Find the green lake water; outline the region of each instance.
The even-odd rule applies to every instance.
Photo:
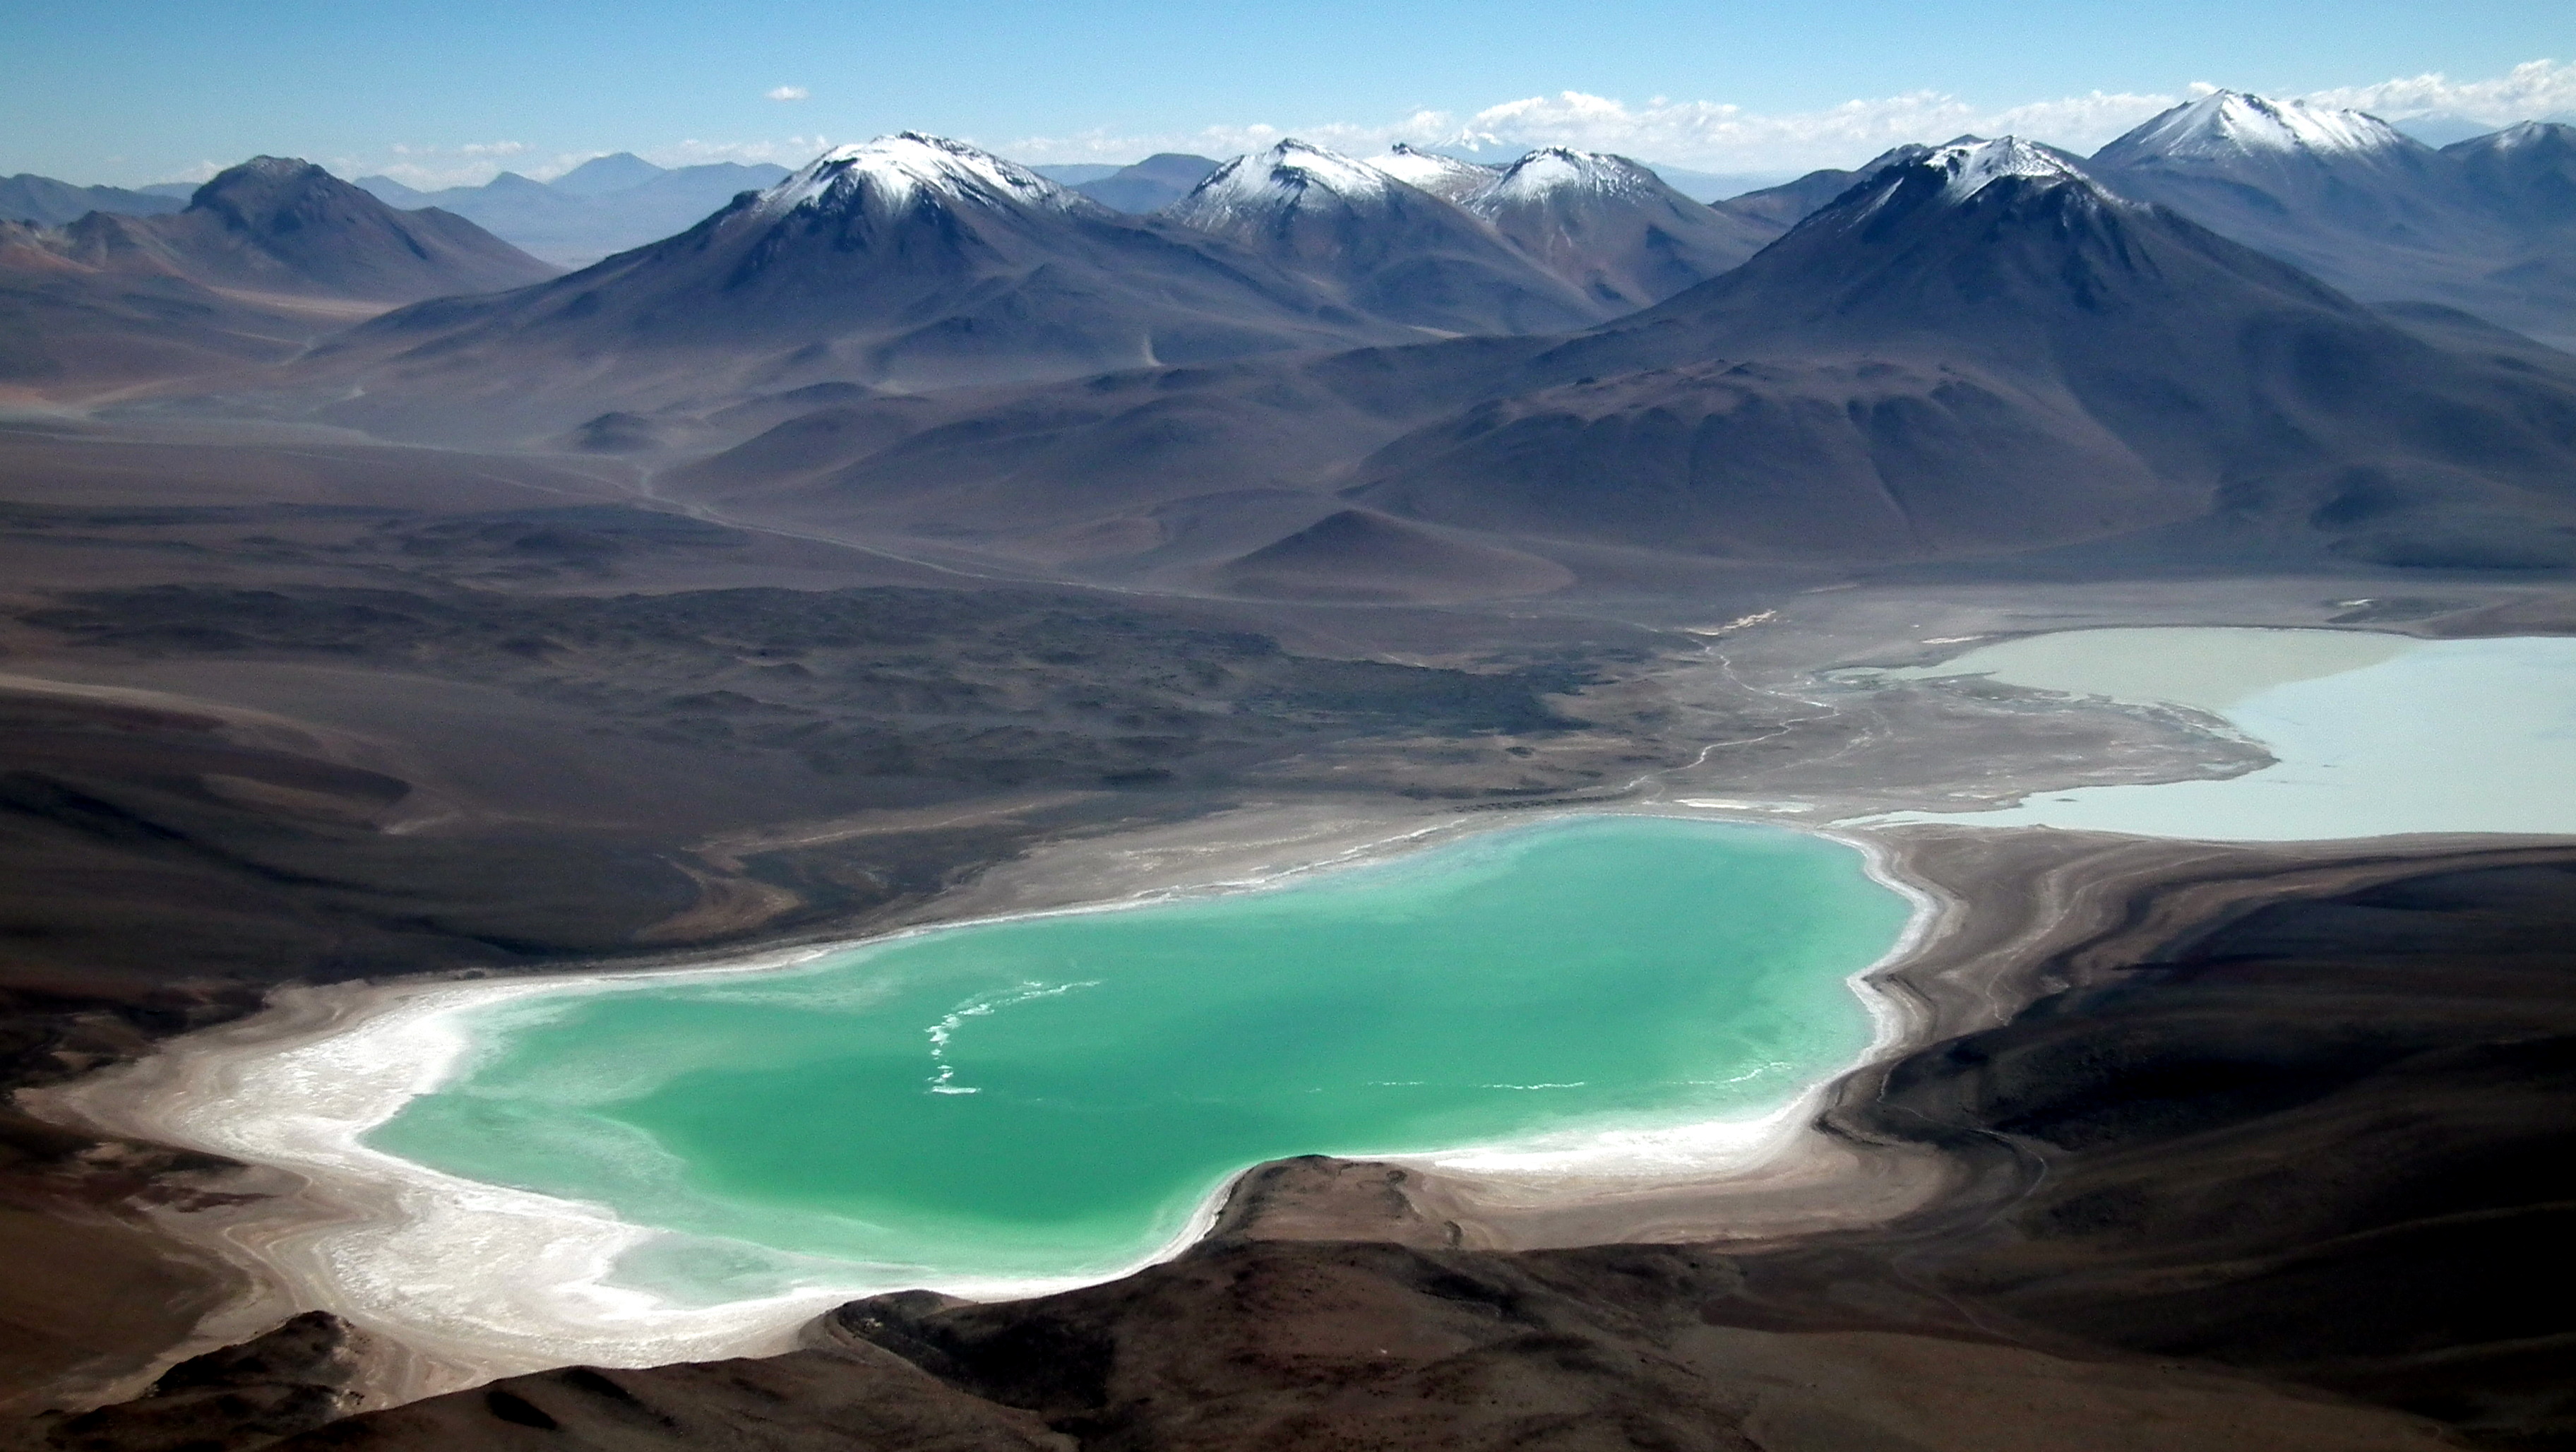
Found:
[[[667,1231],[620,1266],[620,1279],[686,1302],[754,1296],[852,1264],[929,1283],[1053,1278],[1116,1270],[1170,1241],[1223,1178],[1250,1163],[1291,1154],[1420,1151],[1757,1114],[1853,1059],[1871,1041],[1871,1021],[1845,979],[1889,951],[1910,917],[1907,899],[1870,878],[1853,847],[1780,828],[1603,816],[1495,832],[1394,860],[1231,895],[963,926],[867,944],[793,971],[588,984],[464,1011],[473,1051],[455,1075],[367,1136],[373,1148],[456,1175],[609,1206],[625,1221]]]

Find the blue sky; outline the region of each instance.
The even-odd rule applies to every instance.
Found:
[[[731,157],[792,162],[832,143],[911,127],[962,136],[1030,161],[1125,160],[1164,147],[1224,153],[1288,132],[1353,149],[1481,135],[1499,150],[1563,140],[1711,170],[1788,171],[1855,161],[1894,141],[2005,128],[2087,148],[2204,83],[2337,100],[2390,114],[2451,110],[2506,120],[2576,109],[2576,63],[2576,39],[2566,3],[2154,3],[1676,3],[1200,3],[991,1],[912,5],[789,3],[739,8],[629,0],[625,3],[135,3],[16,0],[0,23],[0,169],[127,184],[186,177],[257,152],[307,156],[348,174],[383,170],[419,185],[481,179],[502,166],[546,176],[589,154],[629,148],[666,163]]]

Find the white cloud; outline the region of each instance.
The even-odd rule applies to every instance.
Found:
[[[764,93],[766,99],[776,102],[789,102],[807,100],[811,92],[804,86],[781,85]]]
[[[982,143],[1023,162],[1129,162],[1156,151],[1182,151],[1220,157],[1261,149],[1290,134],[1345,152],[1370,155],[1399,140],[1510,155],[1551,143],[1617,152],[1651,161],[1718,172],[1788,174],[1825,166],[1851,166],[1898,143],[1943,141],[1961,133],[2016,134],[2086,153],[2165,108],[2216,88],[2197,80],[2175,95],[2095,92],[1995,108],[1935,90],[1856,100],[1814,110],[1771,114],[1723,102],[1655,97],[1640,104],[1574,91],[1507,101],[1466,115],[1421,108],[1381,121],[1240,122],[1165,133],[1092,131]],[[2400,119],[2430,114],[2459,115],[2498,125],[2533,117],[2576,114],[2576,64],[2537,59],[2496,77],[2457,82],[2437,73],[2311,93],[2306,99]],[[504,141],[453,146],[394,146],[391,157],[334,159],[332,168],[346,177],[379,172],[424,190],[488,182],[504,161],[533,151],[525,142]],[[800,166],[833,144],[820,135],[722,142],[693,139],[636,150],[658,164],[673,167],[720,161]],[[591,150],[518,163],[530,175],[550,178],[599,153]],[[199,179],[217,170],[210,162],[193,169]],[[771,95],[805,94],[801,87],[781,87]]]
[[[1152,150],[1182,150],[1222,156],[1265,147],[1286,134],[1352,153],[1371,154],[1399,140],[1510,155],[1543,145],[1566,145],[1723,172],[1786,172],[1854,163],[1904,141],[1943,141],[1962,132],[2014,133],[2089,150],[2175,102],[2168,96],[2094,93],[1994,111],[1931,90],[1850,102],[1815,111],[1770,116],[1724,102],[1658,99],[1639,105],[1574,90],[1502,103],[1465,116],[1423,109],[1388,122],[1217,126],[1186,134],[1130,136],[1101,132],[1023,139],[1002,148],[1015,157],[1037,161],[1130,160]]]
[[[1466,115],[1424,109],[1383,122],[1245,123],[1163,134],[1117,134],[1105,131],[1021,138],[998,148],[1018,159],[1039,162],[1130,161],[1153,151],[1178,150],[1220,156],[1260,149],[1287,135],[1365,155],[1399,140],[1509,155],[1542,145],[1568,145],[1719,172],[1795,172],[1822,166],[1848,166],[1906,141],[1940,142],[1961,133],[2014,134],[2087,153],[2164,109],[2217,87],[2196,81],[2181,94],[2101,91],[1992,108],[1937,90],[1861,99],[1810,111],[1770,114],[1723,102],[1653,98],[1639,105],[1573,90],[1509,101]],[[2307,99],[2401,119],[2440,111],[2496,124],[2576,111],[2576,65],[2543,60],[2520,65],[2502,77],[2456,83],[2436,74],[2312,93]]]
[[[793,136],[777,139],[736,142],[711,142],[692,138],[658,148],[647,148],[638,153],[659,166],[676,167],[728,161],[744,164],[767,163],[799,168],[834,144],[820,133],[812,136]]]
[[[2576,64],[2543,59],[2518,65],[2504,76],[2457,83],[2438,73],[2313,93],[2306,99],[2369,112],[2391,120],[2430,115],[2455,115],[2498,126],[2525,120],[2576,114]]]

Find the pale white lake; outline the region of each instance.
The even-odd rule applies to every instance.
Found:
[[[2011,808],[1961,813],[1903,813],[1865,819],[1870,823],[1929,822],[1998,827],[2034,825],[2208,841],[2336,840],[2416,833],[2576,834],[2576,639],[2535,636],[2438,642],[2351,631],[2212,628],[2075,630],[1977,648],[1940,665],[1887,673],[1883,680],[1978,676],[2034,690],[2192,709],[2216,717],[2276,758],[2275,764],[2236,778],[2079,789],[2038,794]]]

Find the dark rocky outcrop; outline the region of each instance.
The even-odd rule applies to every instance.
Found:
[[[362,1408],[365,1398],[359,1385],[371,1338],[328,1313],[309,1311],[254,1339],[183,1361],[160,1377],[141,1398],[72,1416],[44,1419],[27,1444],[51,1452],[246,1452],[330,1423]]]

